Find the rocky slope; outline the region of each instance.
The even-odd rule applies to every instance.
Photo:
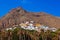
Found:
[[[2,18],[1,17],[0,24],[0,28],[5,28],[3,27],[7,28],[5,27],[10,27],[14,25],[20,24],[21,22],[30,21],[32,20],[36,22],[34,23],[40,23],[44,25],[46,25],[50,27],[53,27],[60,28],[60,19],[50,15],[43,12],[33,13],[35,12],[28,12],[19,7],[19,8],[12,9],[9,13]]]

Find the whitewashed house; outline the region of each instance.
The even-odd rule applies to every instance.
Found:
[[[57,28],[53,28],[55,27],[49,29],[54,32],[57,31]]]
[[[28,25],[26,29],[33,30],[34,30],[34,25],[31,23],[29,23],[29,27]]]
[[[13,28],[6,28],[7,32],[9,30],[13,30]]]

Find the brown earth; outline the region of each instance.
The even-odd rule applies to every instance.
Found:
[[[9,13],[0,19],[0,28],[2,28],[6,27],[4,28],[8,27],[12,27],[14,25],[20,24],[22,22],[29,21],[33,20],[31,21],[35,21],[35,23],[40,23],[47,26],[52,27],[60,28],[60,19],[49,14],[42,12],[35,13],[33,12],[28,12],[19,7],[19,8],[12,9]]]

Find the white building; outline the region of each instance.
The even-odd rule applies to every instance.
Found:
[[[50,30],[54,32],[57,31],[57,28],[50,28]]]

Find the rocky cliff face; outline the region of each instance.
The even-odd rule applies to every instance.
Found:
[[[24,10],[21,8],[16,8],[14,9],[13,9],[6,15],[2,18],[1,17],[0,24],[1,29],[2,28],[6,27],[4,28],[8,27],[12,27],[14,25],[20,24],[21,22],[30,21],[32,20],[36,22],[34,23],[40,23],[44,25],[46,25],[50,27],[53,27],[60,28],[60,19],[50,15],[43,12],[36,13],[30,12],[28,12]]]

